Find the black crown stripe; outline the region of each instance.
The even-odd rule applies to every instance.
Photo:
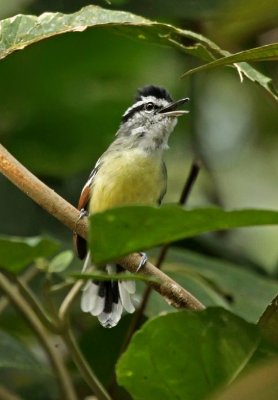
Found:
[[[139,89],[138,90],[136,98],[136,101],[138,101],[142,100],[143,97],[152,96],[159,99],[164,99],[169,102],[173,102],[173,100],[171,96],[167,90],[161,87],[152,85],[149,85]]]

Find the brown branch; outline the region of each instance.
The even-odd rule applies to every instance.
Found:
[[[13,183],[33,200],[70,229],[77,232],[81,237],[86,238],[88,230],[88,223],[86,218],[79,219],[79,211],[61,197],[37,178],[21,164],[0,144],[0,171]],[[148,261],[141,272],[149,276],[157,278],[160,283],[150,283],[151,286],[163,296],[168,303],[177,308],[185,308],[193,310],[201,310],[205,307],[192,295],[165,274],[159,270]],[[123,267],[132,272],[136,272],[139,262],[140,256],[137,254],[133,254],[121,259],[120,262]]]
[[[24,400],[16,394],[10,391],[11,390],[7,388],[1,384],[0,385],[0,399],[3,400]]]
[[[80,236],[86,238],[88,225],[86,219],[81,219],[78,223],[78,227],[76,227],[76,223],[78,220],[80,212],[36,177],[20,163],[0,144],[0,171],[15,185],[29,197],[66,226],[73,231],[77,231]]]
[[[176,282],[149,262],[147,262],[145,266],[140,271],[140,273],[148,276],[152,276],[156,278],[159,282],[148,282],[149,285],[163,296],[167,303],[176,308],[184,308],[196,311],[204,309],[204,305],[191,294],[182,287]],[[123,267],[131,272],[136,273],[139,264],[141,259],[141,254],[133,254],[123,258],[118,261]]]

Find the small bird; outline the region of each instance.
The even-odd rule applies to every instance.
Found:
[[[89,177],[82,191],[78,205],[81,215],[97,213],[119,205],[151,205],[160,204],[166,192],[167,182],[167,172],[162,153],[168,148],[168,140],[170,135],[177,123],[177,117],[184,115],[187,111],[177,109],[190,99],[184,98],[174,102],[167,90],[157,86],[149,85],[138,90],[135,102],[123,115],[120,126],[116,134],[116,138],[99,159]],[[124,310],[131,314],[135,309],[132,298],[135,292],[135,281],[86,281],[82,291],[81,304],[81,310],[96,316],[103,327],[110,328],[116,326]],[[83,272],[92,267],[90,254],[87,250],[86,240],[75,234],[75,245],[80,258],[85,260]],[[109,275],[125,271],[119,264],[110,264],[103,267]],[[147,261],[143,255],[139,268]]]

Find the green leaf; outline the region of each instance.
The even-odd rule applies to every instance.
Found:
[[[72,261],[74,256],[72,251],[71,250],[67,250],[65,251],[64,251],[55,256],[50,262],[48,268],[48,272],[51,273],[57,273],[62,272],[69,267],[69,266]]]
[[[184,238],[199,235],[206,232],[251,226],[264,225],[271,225],[278,224],[278,212],[266,210],[247,210],[225,211],[217,208],[199,209],[188,211],[178,206],[172,205],[159,207],[135,206],[115,208],[104,212],[95,214],[90,217],[91,224],[90,235],[90,248],[92,252],[93,261],[98,264],[113,260],[136,251],[141,251],[152,247]]]
[[[258,323],[263,333],[267,340],[273,344],[278,347],[278,296],[276,296],[271,303],[266,309],[260,319]]]
[[[34,357],[30,351],[20,342],[16,339],[0,329],[0,355],[1,353],[0,362],[0,368],[13,368],[17,369],[34,371],[36,374],[39,371],[43,372],[42,367]]]
[[[24,238],[18,237],[0,236],[0,266],[12,272],[19,272],[29,264],[37,258],[44,257],[49,257],[58,250],[59,246],[58,242],[57,242],[52,239],[40,237],[32,237]]]
[[[235,63],[246,61],[273,61],[278,59],[278,43],[273,43],[275,44],[271,44],[255,48],[239,52],[216,60],[209,63],[190,70],[183,74],[182,77],[184,77],[194,73],[210,69],[221,66],[234,64]]]
[[[265,307],[278,292],[278,283],[276,280],[261,276],[247,268],[230,262],[199,254],[184,250],[174,248],[169,251],[163,270],[184,287],[191,292],[206,305],[219,305],[219,297],[222,293],[222,300],[230,310],[250,322],[256,323],[265,309]],[[213,298],[211,291],[213,290],[213,285],[210,292],[206,287],[196,280],[193,288],[191,282],[191,277],[193,273],[197,274],[214,283],[217,290]],[[227,296],[231,301],[224,300]]]
[[[274,44],[267,45],[256,48],[243,51],[235,54],[231,54],[228,52],[226,52],[226,56],[219,59],[213,61],[209,63],[190,70],[184,73],[181,77],[185,77],[191,74],[214,68],[221,66],[237,63],[236,67],[238,71],[241,75],[246,77],[250,80],[260,85],[273,96],[274,99],[278,101],[278,97],[277,93],[273,87],[271,79],[264,75],[254,68],[249,65],[244,61],[270,61],[278,59],[278,43]]]
[[[224,57],[222,57],[209,63],[192,69],[184,73],[181,77],[186,77],[191,74],[213,68],[230,64],[237,63],[235,66],[238,71],[242,80],[244,75],[250,80],[255,83],[257,83],[265,89],[278,102],[278,97],[277,92],[273,86],[271,79],[252,67],[244,61],[259,61],[268,60],[268,61],[277,59],[278,48],[278,44],[274,44],[272,45],[268,45],[257,48],[244,51],[234,54],[227,52],[228,51],[223,52]]]
[[[0,46],[0,59],[5,57],[15,51],[24,49],[27,46],[44,39],[61,34],[69,32],[81,32],[90,27],[94,27],[98,26],[110,28],[114,28],[114,30],[145,41],[149,40],[165,44],[179,46],[190,54],[194,54],[196,50],[193,45],[196,44],[203,50],[197,49],[197,54],[201,55],[205,59],[212,59],[211,51],[219,53],[221,48],[203,36],[187,30],[182,30],[170,25],[156,22],[131,13],[120,11],[107,10],[97,6],[90,5],[73,14],[52,13],[47,12],[37,17],[30,15],[18,15],[14,17],[6,19],[0,22],[1,37]],[[193,41],[190,46],[184,46],[182,43],[185,36]]]
[[[208,61],[227,55],[228,53],[220,48],[213,42],[207,38],[201,35],[188,30],[183,30],[169,24],[165,24],[154,21],[126,12],[120,11],[107,10],[96,6],[90,5],[73,14],[52,13],[48,12],[37,17],[29,15],[18,15],[14,17],[6,19],[0,22],[1,39],[0,40],[0,59],[3,58],[17,50],[22,50],[27,46],[44,39],[61,34],[69,32],[82,32],[88,28],[100,26],[108,28],[140,40],[153,42],[178,48],[179,50]],[[270,85],[261,85],[275,98],[275,94]],[[185,39],[190,40],[190,45],[184,45]],[[271,82],[269,78],[262,76],[263,78],[267,79]]]
[[[139,274],[126,273],[112,274],[105,274],[100,272],[96,272],[94,273],[75,273],[71,274],[71,276],[77,279],[89,280],[92,279],[100,281],[109,281],[113,280],[120,281],[131,281],[129,280],[136,281],[155,282],[157,283],[161,281],[157,278],[151,276],[147,276],[139,273]]]
[[[119,360],[116,371],[119,384],[125,387],[135,400],[175,399],[180,400],[196,400],[203,399],[219,386],[231,382],[246,366],[260,343],[260,337],[256,326],[248,323],[223,309],[214,308],[197,313],[187,311],[170,314],[156,318],[147,322],[139,332],[135,334],[127,350]]]
[[[244,400],[276,400],[278,397],[278,382],[277,378],[278,374],[278,360],[275,359],[261,365],[257,366],[239,379],[234,383],[223,390],[217,394],[211,397],[210,400],[233,400],[237,399]]]

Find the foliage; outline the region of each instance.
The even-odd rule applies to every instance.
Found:
[[[161,208],[133,206],[128,208],[117,208],[113,210],[109,210],[101,214],[96,214],[91,216],[91,250],[93,255],[93,259],[96,263],[101,264],[142,249],[145,249],[177,240],[213,231],[256,225],[274,225],[278,223],[278,213],[274,211],[264,210],[246,210],[226,211],[214,208],[210,209],[197,209],[189,211],[176,206],[162,206]],[[117,243],[111,246],[114,236],[117,236]],[[98,233],[96,236],[94,232]]]
[[[207,397],[215,388],[233,381],[242,370],[247,367],[253,355],[257,351],[261,341],[257,328],[224,310],[212,308],[199,313],[185,312],[173,313],[153,319],[147,323],[134,337],[128,350],[121,358],[117,367],[117,374],[120,384],[127,388],[135,399],[150,399],[169,398],[173,396],[178,399],[202,399]]]
[[[116,208],[91,217],[90,244],[94,261],[101,264],[130,253],[173,242],[175,246],[167,255],[162,269],[209,307],[202,312],[185,311],[175,312],[157,292],[151,294],[137,331],[127,344],[127,332],[134,332],[132,315],[124,316],[118,327],[104,331],[93,317],[82,314],[74,302],[81,288],[80,275],[81,263],[74,259],[68,232],[1,177],[0,217],[3,234],[0,239],[0,287],[3,293],[0,303],[1,322],[0,341],[0,396],[47,400],[56,399],[76,400],[94,393],[98,399],[196,399],[227,400],[236,398],[260,400],[277,398],[277,288],[277,221],[276,154],[273,150],[277,144],[274,106],[277,96],[274,86],[278,44],[273,42],[272,31],[276,20],[277,4],[269,0],[259,13],[260,2],[200,1],[198,6],[189,0],[171,3],[163,0],[149,2],[123,1],[99,2],[105,9],[80,0],[77,10],[61,3],[59,12],[46,0],[42,16],[31,15],[41,7],[34,1],[16,0],[14,15],[0,21],[1,142],[33,172],[63,196],[75,202],[89,170],[110,141],[121,114],[127,106],[136,87],[151,82],[170,87],[177,95],[187,93],[192,98],[186,140],[180,124],[168,156],[169,174],[169,201],[175,201],[189,163],[183,165],[183,156],[190,158],[188,147],[203,161],[203,173],[195,185],[187,209],[177,206]],[[138,274],[138,293],[143,294],[144,281],[154,281]],[[50,362],[38,350],[38,344],[44,350]],[[97,271],[89,277],[104,279]],[[155,251],[150,257],[156,263]],[[250,196],[239,197],[248,191]],[[75,283],[73,291],[67,288]]]

